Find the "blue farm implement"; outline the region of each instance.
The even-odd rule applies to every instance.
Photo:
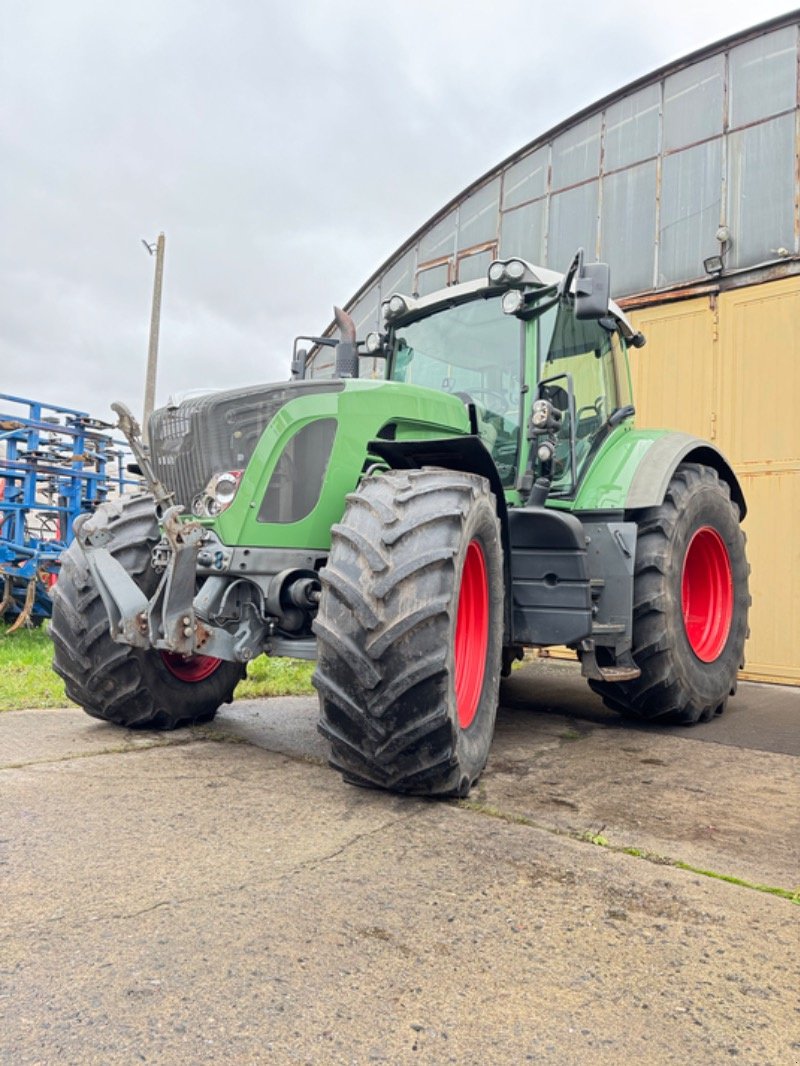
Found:
[[[125,448],[112,438],[109,424],[92,419],[87,413],[0,393],[0,618],[12,621],[11,630],[43,620],[51,614],[50,589],[57,578],[61,553],[72,542],[74,520],[81,514],[92,511],[111,495],[123,492],[128,482],[124,475]]]

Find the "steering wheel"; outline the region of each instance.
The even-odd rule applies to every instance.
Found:
[[[500,413],[508,409],[509,405],[509,401],[508,397],[498,390],[483,388],[479,388],[466,391],[463,390],[452,393],[466,404],[475,402],[480,397],[480,402],[487,410],[491,410],[491,413]],[[488,408],[483,399],[487,397],[492,398],[500,402],[497,407]]]
[[[588,417],[596,417],[602,420],[603,416],[603,411],[605,404],[605,397],[601,395],[596,398],[593,404],[586,405],[578,409],[576,417],[579,422],[588,412]]]

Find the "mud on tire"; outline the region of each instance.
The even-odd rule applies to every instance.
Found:
[[[231,701],[235,687],[244,672],[239,664],[207,659],[186,660],[114,642],[110,637],[108,617],[80,546],[75,540],[62,556],[60,576],[54,588],[53,609],[50,631],[54,646],[53,668],[65,681],[67,696],[93,717],[128,727],[166,730],[213,718],[220,704]],[[151,566],[151,549],[159,539],[153,499],[148,495],[139,495],[103,505],[97,512],[114,536],[108,549],[149,597],[154,592],[159,578]]]
[[[728,487],[710,467],[686,462],[678,467],[668,487],[663,505],[639,512],[633,599],[633,657],[642,674],[636,681],[619,683],[589,681],[610,708],[632,716],[683,725],[707,720],[724,710],[728,697],[735,689],[737,671],[743,666],[749,603],[748,568],[738,510],[731,500]]]
[[[351,783],[409,793],[444,796],[466,795],[486,764],[495,724],[502,653],[504,588],[501,540],[494,498],[485,479],[471,474],[429,468],[411,471],[391,471],[365,479],[348,501],[341,523],[333,527],[331,555],[322,573],[323,595],[314,628],[318,639],[318,665],[313,680],[320,697],[320,730],[331,744],[331,764]]]

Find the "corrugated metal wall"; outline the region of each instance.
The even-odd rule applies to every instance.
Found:
[[[741,480],[749,508],[745,524],[751,568],[752,606],[745,678],[800,684],[800,367],[800,279],[792,278],[631,312],[631,317],[648,338],[647,347],[631,353],[638,426],[679,428],[714,441],[731,462]]]

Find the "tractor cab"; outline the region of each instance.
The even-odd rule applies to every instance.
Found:
[[[493,457],[506,494],[522,488],[526,469],[548,475],[552,496],[572,496],[593,453],[612,428],[633,415],[626,351],[627,342],[642,343],[620,310],[581,273],[602,265],[583,266],[581,252],[564,277],[517,259],[493,262],[485,279],[461,284],[420,299],[396,293],[382,305],[387,333],[368,338],[367,347],[387,355],[387,379],[432,388],[454,394],[467,405],[475,430]],[[547,403],[547,444],[530,422],[538,401]],[[593,305],[587,309],[581,287],[593,290]]]

